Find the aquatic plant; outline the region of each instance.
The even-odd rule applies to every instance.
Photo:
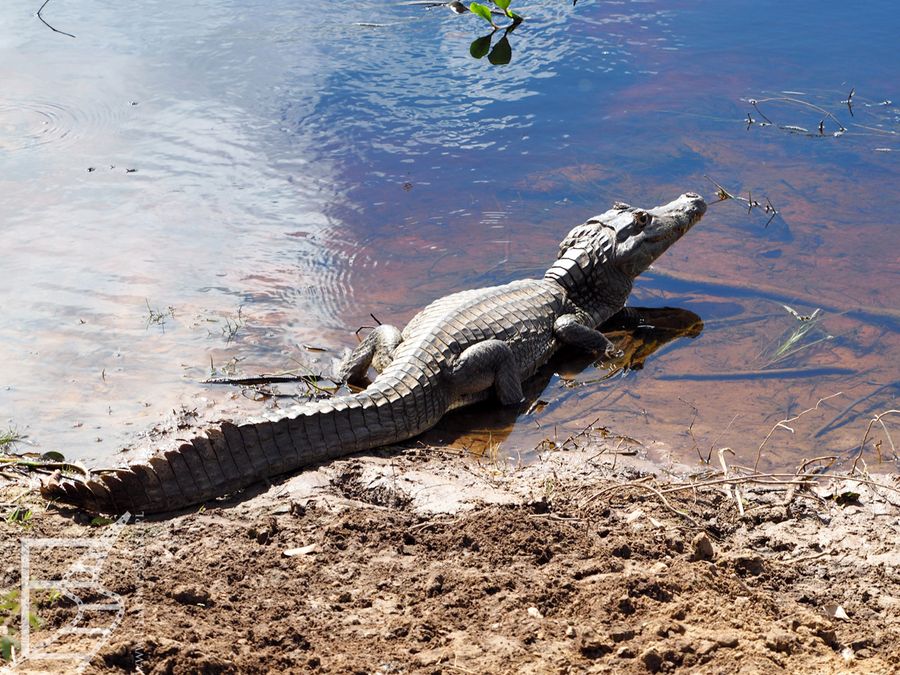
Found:
[[[485,20],[495,29],[502,28],[494,23],[493,18],[494,13],[488,6],[477,2],[472,2],[468,7],[469,11],[481,17]],[[505,16],[513,21],[512,25],[516,25],[522,21],[522,17],[514,12],[510,8],[511,0],[493,0],[492,4],[499,8]]]
[[[488,34],[474,40],[470,46],[470,54],[473,58],[480,59],[487,55],[490,63],[494,65],[505,65],[511,62],[512,50],[508,37],[519,25],[524,19],[510,9],[511,0],[494,0],[493,4],[497,6],[507,18],[511,18],[512,22],[506,26],[498,26],[493,19],[495,12],[485,5],[475,2],[471,3],[468,8],[470,12],[479,16],[491,25],[492,31]],[[503,35],[491,47],[495,34],[503,28]]]
[[[11,446],[20,441],[25,437],[13,429],[9,428],[5,431],[0,431],[0,451],[6,451]]]

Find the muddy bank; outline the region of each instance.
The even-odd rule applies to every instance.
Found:
[[[888,673],[900,670],[900,550],[900,498],[896,477],[876,477],[885,486],[820,480],[788,489],[754,482],[741,484],[740,505],[710,473],[696,489],[665,492],[668,480],[685,480],[636,457],[618,455],[600,439],[590,439],[577,450],[545,453],[539,463],[521,469],[508,459],[481,461],[433,448],[411,448],[343,460],[262,489],[249,498],[219,502],[170,519],[93,525],[81,513],[48,511],[19,485],[4,487],[5,515],[17,505],[31,510],[3,520],[1,587],[8,601],[20,586],[21,540],[32,541],[29,577],[93,581],[78,591],[83,603],[80,625],[109,629],[109,634],[60,635],[79,609],[69,596],[31,589],[31,647],[55,634],[57,641],[45,652],[94,654],[86,672],[369,672],[426,673],[493,672]],[[38,537],[101,542],[92,558],[60,547],[35,548]],[[19,664],[20,671],[70,671],[78,661],[34,659]],[[21,640],[17,606],[7,601],[5,623],[11,638]],[[78,559],[89,564],[73,574]]]

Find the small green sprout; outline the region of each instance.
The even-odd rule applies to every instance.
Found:
[[[24,527],[29,527],[33,514],[32,510],[17,505],[6,517],[6,522],[10,524],[18,524]]]

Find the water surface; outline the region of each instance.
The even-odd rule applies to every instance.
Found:
[[[592,364],[559,364],[537,396],[548,404],[536,412],[460,413],[430,437],[476,448],[501,443],[501,453],[526,455],[545,438],[564,438],[592,422],[656,448],[665,456],[692,461],[713,447],[730,446],[749,464],[772,425],[841,392],[766,442],[763,465],[792,465],[816,455],[852,456],[873,414],[898,407],[898,170],[897,11],[886,0],[855,8],[842,3],[708,2],[536,2],[518,7],[528,20],[511,35],[512,62],[498,67],[468,54],[485,23],[438,7],[367,1],[338,5],[277,2],[112,3],[53,0],[43,17],[75,38],[49,31],[25,5],[0,8],[0,237],[6,270],[0,283],[0,420],[40,447],[93,463],[114,463],[119,449],[176,408],[241,394],[199,384],[211,372],[325,371],[371,316],[401,325],[428,301],[450,292],[542,273],[567,229],[621,200],[649,207],[692,189],[716,199],[710,177],[740,196],[772,200],[779,217],[722,202],[635,289],[633,305],[684,307],[705,322],[699,337],[671,342],[647,358],[642,369],[609,379]],[[773,354],[801,324],[782,304],[806,316],[825,308],[799,352],[773,363]],[[889,443],[879,428],[881,450],[890,458]],[[771,377],[772,367],[794,372]]]

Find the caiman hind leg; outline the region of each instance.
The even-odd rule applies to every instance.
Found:
[[[566,314],[559,317],[554,324],[554,334],[561,343],[586,351],[595,353],[603,353],[606,357],[619,358],[624,355],[603,333],[598,330],[589,327],[579,322],[576,316],[572,314]]]
[[[341,381],[356,384],[365,383],[368,370],[370,366],[380,373],[391,363],[395,349],[402,341],[401,331],[396,327],[385,323],[375,328],[341,363],[338,369],[338,376]]]
[[[450,384],[453,390],[459,394],[470,394],[484,391],[493,387],[499,401],[504,405],[511,405],[521,403],[524,399],[518,366],[511,348],[500,339],[490,339],[470,346],[461,353],[450,375]]]

